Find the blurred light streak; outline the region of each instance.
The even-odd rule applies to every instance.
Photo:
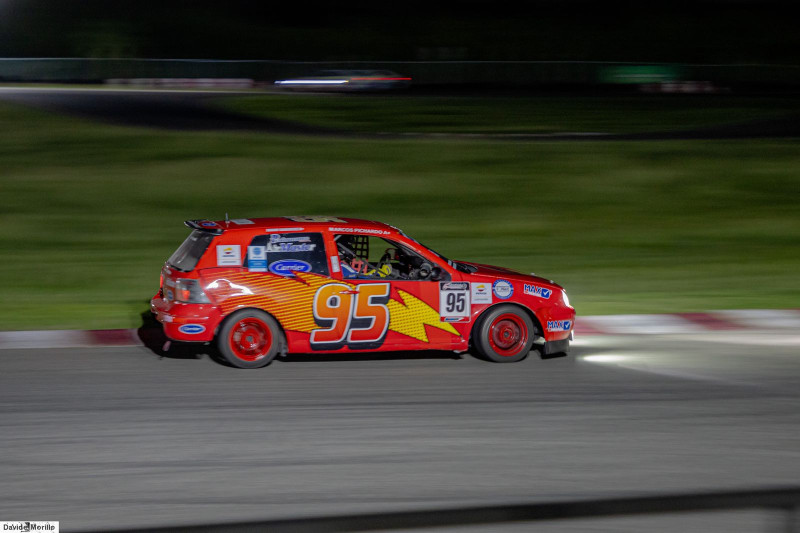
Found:
[[[609,354],[599,354],[597,355],[591,355],[583,356],[582,360],[595,363],[618,363],[628,361],[632,358],[628,356]]]
[[[411,81],[412,78],[408,77],[355,77],[351,79],[354,81]]]
[[[275,81],[275,84],[283,85],[284,84],[295,84],[318,85],[325,85],[344,84],[349,82],[349,80],[301,80],[281,80]]]

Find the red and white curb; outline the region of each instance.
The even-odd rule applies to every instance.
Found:
[[[796,309],[786,310],[729,310],[668,314],[614,315],[577,317],[575,328],[576,335],[629,334],[680,334],[730,330],[735,331],[758,330],[791,330],[800,331],[800,310]]]
[[[680,334],[725,331],[771,330],[800,332],[800,309],[782,310],[727,310],[696,313],[578,316],[574,329],[576,337],[596,335],[663,334]],[[144,346],[145,340],[161,334],[155,329],[111,329],[107,330],[54,330],[32,331],[0,331],[0,349],[37,348],[74,348],[100,346]]]

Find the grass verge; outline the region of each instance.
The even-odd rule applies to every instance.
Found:
[[[789,98],[769,98],[710,95],[683,95],[568,97],[544,96],[494,97],[489,98],[464,96],[456,97],[345,94],[337,95],[293,94],[272,94],[255,96],[234,96],[219,100],[223,107],[245,114],[294,121],[306,124],[359,132],[479,133],[490,134],[588,132],[616,134],[686,130],[784,116],[800,112],[800,100]]]

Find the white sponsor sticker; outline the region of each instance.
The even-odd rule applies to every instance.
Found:
[[[325,222],[346,223],[346,221],[336,217],[324,216],[287,216],[286,219],[296,222],[306,222],[310,223]]]
[[[241,245],[217,245],[217,266],[241,266]]]
[[[267,233],[280,232],[284,232],[301,231],[305,228],[301,227],[281,227],[279,228],[269,228],[265,229],[266,234]]]
[[[248,270],[254,272],[267,272],[267,261],[266,246],[248,246]]]
[[[331,256],[330,258],[332,270],[334,272],[338,272],[340,271],[339,260],[338,256]]]
[[[470,306],[470,287],[468,282],[440,282],[440,315],[443,321],[465,321],[469,319],[471,311]]]
[[[472,304],[490,304],[493,302],[492,291],[492,285],[488,282],[473,282],[471,285],[471,290]]]
[[[328,230],[329,231],[337,233],[351,233],[366,234],[383,235],[387,235],[391,233],[390,231],[378,229],[345,227],[329,227]]]
[[[514,289],[512,284],[508,280],[501,279],[497,280],[493,283],[493,292],[496,297],[503,300],[510,298],[513,294]]]
[[[231,219],[230,222],[231,222],[238,225],[246,225],[253,224],[255,223],[251,220],[247,219]]]

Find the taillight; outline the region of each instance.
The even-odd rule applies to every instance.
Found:
[[[210,301],[197,280],[193,279],[177,279],[175,285],[175,300],[184,303],[210,303]]]

